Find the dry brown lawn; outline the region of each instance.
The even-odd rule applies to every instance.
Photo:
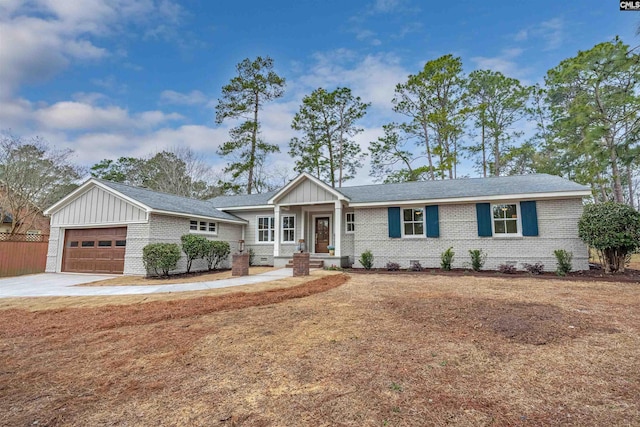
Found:
[[[424,275],[351,275],[318,273],[310,281],[253,292],[204,295],[146,302],[119,300],[118,305],[59,308],[57,300],[49,300],[50,309],[18,301],[0,312],[0,423],[7,425],[80,425],[313,426],[526,425],[640,425],[640,284]]]
[[[214,281],[231,278],[232,274],[231,270],[225,270],[223,271],[214,271],[206,273],[189,275],[182,275],[178,277],[162,278],[148,278],[141,276],[120,276],[109,279],[78,285],[76,286],[129,286],[152,285],[156,286],[161,285]],[[275,270],[275,267],[250,267],[249,271],[249,275],[255,275]]]

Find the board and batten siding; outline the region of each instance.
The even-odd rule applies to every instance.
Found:
[[[147,213],[142,209],[96,186],[87,191],[59,210],[52,214],[51,221],[51,227],[70,226],[83,226],[130,223],[147,221]]]
[[[291,190],[276,202],[281,205],[306,203],[325,202],[333,201],[337,199],[337,197],[325,189],[319,186],[315,183],[309,180],[305,180]]]

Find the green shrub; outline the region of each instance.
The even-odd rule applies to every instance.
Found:
[[[360,258],[359,261],[366,270],[370,270],[371,269],[373,265],[374,257],[371,251],[370,250],[366,250],[366,251],[362,253]]]
[[[583,241],[596,250],[606,273],[610,273],[618,271],[624,272],[625,264],[632,253],[640,247],[640,213],[628,205],[614,202],[587,205],[578,223],[579,236]]]
[[[180,251],[180,247],[174,243],[156,243],[146,245],[143,249],[143,262],[148,275],[152,272],[157,276],[161,275],[168,276],[170,271],[175,269],[181,256]]]
[[[447,271],[451,270],[452,264],[454,257],[455,253],[452,246],[445,251],[441,254],[441,267],[442,269]]]
[[[251,248],[248,249],[249,259],[249,264],[250,266],[254,266],[255,264],[255,253],[253,249]]]
[[[227,259],[231,251],[229,242],[219,241],[207,241],[207,249],[204,257],[207,262],[207,266],[209,271],[213,270],[217,270],[220,265]]]
[[[558,250],[553,251],[557,261],[556,275],[560,276],[564,276],[572,270],[572,260],[573,254],[563,249]]]
[[[181,241],[182,251],[185,253],[187,262],[186,267],[186,272],[189,273],[190,272],[193,260],[203,258],[205,255],[208,248],[209,242],[205,237],[192,234],[186,234],[181,237]]]
[[[472,250],[468,250],[471,257],[471,266],[474,271],[480,271],[484,265],[486,261],[487,255],[485,252],[480,249],[476,249]]]

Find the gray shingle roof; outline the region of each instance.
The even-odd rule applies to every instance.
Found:
[[[210,201],[194,199],[165,193],[158,192],[143,188],[136,187],[104,180],[96,179],[96,180],[108,187],[155,210],[165,211],[175,213],[208,217],[217,219],[246,222],[242,219],[231,214],[217,210]]]
[[[425,181],[389,184],[377,184],[360,186],[344,187],[336,189],[350,199],[350,203],[373,203],[398,202],[414,200],[447,199],[474,197],[509,196],[523,194],[584,191],[590,191],[589,187],[568,180],[560,177],[546,174],[529,174],[529,175],[430,181]],[[250,195],[222,196],[210,200],[213,205],[219,208],[229,208],[267,205],[267,202],[277,191],[267,193]]]
[[[247,195],[225,196],[220,196],[209,200],[214,206],[219,207],[231,208],[232,207],[257,206],[261,206],[268,205],[268,200],[276,194],[280,190],[273,191],[264,193]]]
[[[339,189],[343,194],[349,198],[351,203],[385,202],[473,197],[506,196],[523,194],[580,191],[590,191],[589,187],[559,177],[546,174],[532,174],[528,175],[450,180],[426,181],[346,187]]]

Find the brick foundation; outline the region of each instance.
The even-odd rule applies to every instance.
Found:
[[[245,276],[249,275],[249,256],[248,252],[243,254],[232,254],[232,276]]]
[[[302,276],[308,276],[309,274],[310,257],[309,253],[293,253],[293,277]]]

